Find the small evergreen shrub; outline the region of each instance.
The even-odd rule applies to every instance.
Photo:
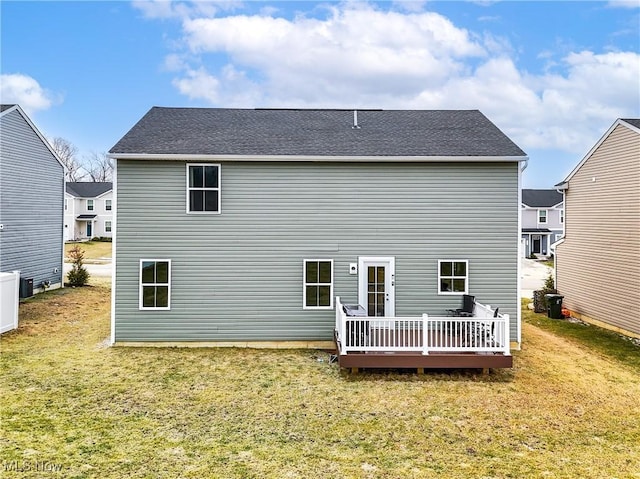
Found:
[[[83,264],[84,252],[77,244],[69,251],[68,256],[72,259],[73,265],[67,276],[68,278],[69,285],[74,286],[85,286],[88,282],[90,276]]]

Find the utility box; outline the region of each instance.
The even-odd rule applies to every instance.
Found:
[[[21,276],[20,281],[19,296],[21,299],[28,298],[33,296],[33,278],[22,278]]]

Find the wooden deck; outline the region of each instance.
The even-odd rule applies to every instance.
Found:
[[[473,316],[465,317],[448,317],[423,315],[412,317],[372,317],[359,314],[347,316],[339,297],[336,297],[336,324],[334,336],[340,367],[353,369],[366,368],[415,368],[419,370],[450,368],[480,368],[486,370],[493,368],[512,368],[513,359],[510,353],[509,330],[509,316],[475,301]]]
[[[366,369],[370,368],[381,369],[412,368],[421,369],[456,369],[473,368],[484,369],[507,368],[513,367],[513,357],[500,352],[431,352],[427,354],[417,351],[406,352],[388,351],[351,351],[341,354],[341,344],[336,335],[335,339],[339,365],[343,368],[358,369]],[[457,338],[450,343],[462,343],[462,338]]]

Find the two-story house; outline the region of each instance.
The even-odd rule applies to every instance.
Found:
[[[112,326],[112,343],[123,345],[176,345],[338,347],[342,367],[510,367],[510,346],[520,343],[519,256],[521,171],[527,155],[479,111],[447,111],[153,108],[109,152],[115,163],[115,233]],[[472,318],[446,318],[447,309],[459,308],[466,294],[477,300]],[[478,339],[481,328],[491,336]],[[361,306],[343,310],[342,303]]]
[[[112,182],[67,182],[64,207],[65,211],[64,222],[65,241],[80,241],[97,237],[112,237],[113,207],[113,190]]]
[[[558,292],[564,296],[564,305],[574,317],[640,339],[640,318],[635,310],[640,301],[640,119],[617,119],[558,187],[564,192],[566,212],[565,237],[557,244],[556,271],[556,285]]]
[[[522,230],[521,240],[522,244],[522,253],[526,258],[532,255],[551,256],[550,246],[561,238],[564,233],[564,212],[563,195],[559,191],[550,189],[523,189],[521,214]]]
[[[63,207],[65,186],[64,167],[54,150],[19,105],[0,105],[0,271],[7,272],[19,270],[21,275],[20,296],[26,297],[45,289],[63,286]]]

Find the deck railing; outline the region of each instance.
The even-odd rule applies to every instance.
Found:
[[[499,314],[494,318],[494,310],[489,306],[476,302],[473,317],[440,317],[425,315],[413,317],[369,317],[347,316],[339,297],[336,297],[336,328],[337,338],[340,344],[340,354],[351,352],[419,352],[425,355],[434,352],[504,353],[510,355],[509,330],[509,316]]]

